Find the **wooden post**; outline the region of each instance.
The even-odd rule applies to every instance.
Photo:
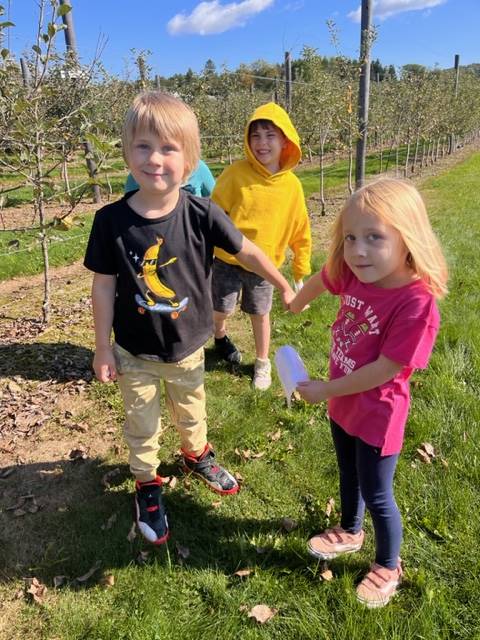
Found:
[[[359,138],[356,145],[356,165],[355,169],[356,189],[360,188],[363,184],[365,179],[365,165],[367,141],[368,125],[369,92],[370,88],[370,56],[371,34],[371,0],[362,0],[361,9],[361,37],[360,50],[361,72],[359,86],[358,111],[358,122]]]
[[[60,5],[68,4],[72,9],[72,10],[63,15],[62,16],[62,21],[66,28],[64,29],[66,49],[73,62],[78,63],[76,39],[74,29],[72,12],[73,11],[72,0],[60,0]],[[89,142],[85,140],[82,144],[85,155],[88,174],[92,180],[96,180],[97,168],[95,161],[93,159],[93,150]],[[97,204],[101,203],[101,198],[100,187],[95,181],[92,185],[93,197],[95,203]]]
[[[292,105],[291,100],[291,61],[290,52],[285,52],[285,109],[290,114]]]

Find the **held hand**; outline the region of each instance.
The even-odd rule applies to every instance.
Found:
[[[292,313],[297,314],[301,312],[310,308],[310,305],[304,305],[302,306],[298,299],[299,297],[298,292],[294,299],[290,302],[289,308]]]
[[[311,404],[319,403],[328,399],[328,395],[327,391],[328,387],[327,383],[321,380],[310,380],[312,381],[299,382],[297,386],[297,390],[301,397],[307,402]]]
[[[281,291],[280,294],[281,299],[283,308],[284,310],[288,310],[290,305],[290,302],[295,298],[295,294],[289,285],[288,289]]]
[[[98,380],[103,383],[117,380],[117,373],[115,359],[111,347],[103,347],[96,350],[93,362],[93,369]]]

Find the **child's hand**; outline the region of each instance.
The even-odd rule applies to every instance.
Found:
[[[115,381],[117,378],[117,374],[116,365],[112,349],[109,345],[108,347],[102,347],[96,350],[93,362],[93,368],[97,379],[101,382]]]
[[[292,313],[297,314],[301,312],[310,308],[310,305],[302,305],[298,299],[299,295],[297,292],[297,294],[291,302],[290,301],[289,309]]]
[[[301,397],[307,402],[312,404],[319,403],[328,399],[327,389],[329,384],[321,380],[312,380],[310,381],[299,382],[297,386],[297,390]]]
[[[288,289],[281,291],[280,295],[282,303],[283,309],[285,310],[289,310],[291,301],[295,298],[295,294],[291,287],[289,286],[288,285]]]

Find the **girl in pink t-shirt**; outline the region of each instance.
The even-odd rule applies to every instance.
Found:
[[[308,281],[290,304],[290,310],[297,314],[312,300],[326,290],[340,297],[340,308],[332,330],[329,381],[314,380],[298,384],[299,394],[309,403],[327,401],[340,478],[341,524],[309,539],[308,549],[313,556],[325,560],[361,549],[364,538],[362,526],[366,506],[372,518],[376,541],[375,563],[357,588],[357,599],[369,607],[384,606],[396,592],[402,573],[399,555],[402,537],[402,522],[393,492],[393,478],[402,442],[409,405],[409,379],[414,369],[427,366],[439,327],[439,315],[435,300],[446,294],[447,269],[441,249],[431,226],[420,193],[409,183],[402,180],[382,178],[363,187],[351,196],[337,219],[326,265]]]

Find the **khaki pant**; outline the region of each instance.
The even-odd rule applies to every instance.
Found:
[[[164,380],[166,403],[173,422],[180,436],[182,449],[194,455],[201,455],[207,443],[206,433],[207,432],[204,383],[204,352],[203,347],[181,361],[174,363],[165,363],[140,359],[115,343],[114,352],[117,366],[118,382],[123,399],[126,416],[124,428],[125,439],[129,448],[129,463],[132,474],[140,481],[148,481],[155,477],[158,464],[157,456],[159,448],[158,440],[164,429],[161,423],[160,399],[161,393],[161,380]]]

